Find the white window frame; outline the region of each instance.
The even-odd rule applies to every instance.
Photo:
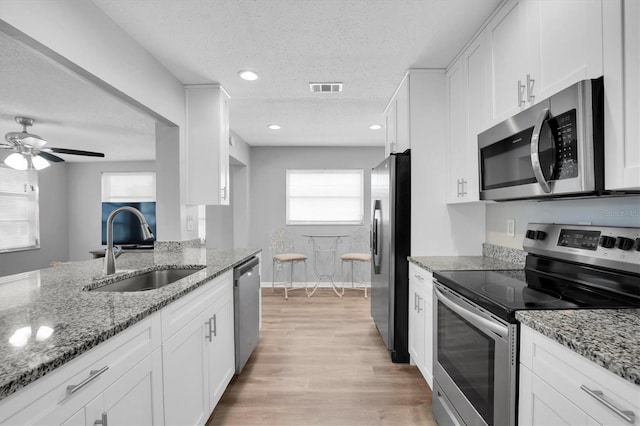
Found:
[[[38,249],[40,249],[39,210],[39,197],[38,174],[35,169],[30,168],[24,171],[17,170],[1,165],[0,166],[4,169],[11,171],[11,173],[18,173],[23,174],[25,193],[20,194],[5,192],[0,192],[3,197],[15,197],[26,198],[28,201],[27,217],[19,221],[28,223],[28,244],[24,245],[9,247],[0,247],[0,253]],[[0,209],[6,208],[0,201]],[[1,234],[0,240],[7,241]],[[12,222],[16,220],[8,220],[2,222]]]
[[[286,225],[362,225],[364,222],[364,169],[286,169]],[[347,173],[358,174],[360,179],[359,197],[360,205],[359,220],[348,221],[344,220],[339,221],[335,220],[327,220],[323,221],[311,220],[292,220],[290,217],[290,203],[291,199],[290,190],[290,179],[297,174],[332,174],[334,173]],[[318,197],[310,196],[307,198],[324,198]],[[344,197],[347,198],[354,198],[352,197]]]
[[[156,171],[138,171],[136,172],[102,172],[101,181],[101,202],[156,202]],[[132,195],[127,193],[113,193],[112,178],[127,178],[133,185],[137,177],[138,178],[142,177],[146,179],[151,178],[152,182],[148,189],[148,192],[141,195],[139,194]]]

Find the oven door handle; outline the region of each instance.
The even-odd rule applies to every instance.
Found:
[[[505,339],[508,335],[508,328],[476,314],[461,306],[447,296],[436,287],[433,288],[439,301],[466,320],[476,326],[480,328],[488,329],[503,339]]]
[[[535,178],[542,189],[546,193],[550,193],[551,189],[550,182],[545,178],[542,167],[540,156],[540,138],[542,129],[545,122],[549,117],[549,109],[545,108],[539,115],[536,121],[532,136],[531,137],[531,162]]]

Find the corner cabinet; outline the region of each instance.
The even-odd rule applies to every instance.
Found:
[[[603,5],[604,30],[604,74],[605,96],[605,189],[610,190],[640,190],[640,119],[640,105],[638,99],[640,99],[640,3],[636,0],[606,0]]]
[[[384,110],[386,127],[385,157],[392,153],[401,153],[411,148],[412,140],[417,137],[416,127],[420,125],[421,115],[425,113],[426,109],[425,105],[428,101],[428,84],[424,76],[433,70],[413,69],[409,69],[406,73]]]
[[[525,326],[521,326],[521,344],[518,425],[559,425],[636,424],[640,415],[640,387],[618,376],[543,335]]]
[[[432,273],[421,268],[410,262],[409,267],[409,351],[411,363],[416,365],[430,387],[433,388],[433,306],[432,302],[433,284],[432,285],[433,278]]]
[[[187,85],[185,89],[186,111],[186,172],[187,180],[186,203],[190,205],[228,205],[230,197],[229,176],[229,109],[230,97],[221,85]]]

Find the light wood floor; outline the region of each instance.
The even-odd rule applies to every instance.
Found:
[[[263,325],[260,342],[241,374],[233,379],[209,420],[207,425],[435,425],[431,412],[431,391],[415,366],[392,363],[370,316],[370,300],[362,298],[362,292],[349,292],[341,300],[329,289],[320,289],[309,299],[300,291],[290,293],[289,300],[285,301],[281,289],[263,289]]]

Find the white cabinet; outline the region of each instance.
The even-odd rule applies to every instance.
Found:
[[[640,104],[638,100],[640,96],[640,3],[636,0],[606,0],[603,4],[605,113],[605,188],[609,190],[640,189],[640,119]]]
[[[229,178],[229,94],[219,85],[190,85],[185,87],[186,111],[186,164],[187,188],[186,203],[192,205],[228,205],[230,197]]]
[[[521,326],[520,349],[519,425],[541,425],[636,424],[627,420],[622,416],[633,417],[637,420],[640,415],[640,387],[629,382],[526,326]]]
[[[235,371],[232,271],[229,271],[211,283],[169,306],[170,309],[163,310],[163,331],[168,329],[167,338],[162,344],[163,362],[165,420],[167,424],[204,424],[225,390]]]
[[[160,315],[153,315],[85,353],[46,376],[3,400],[0,406],[0,424],[86,424],[93,425],[105,412],[111,424],[163,424],[162,397],[161,357],[159,348],[160,342]],[[126,412],[133,406],[137,407],[134,414]]]
[[[430,70],[410,69],[406,73],[384,111],[386,120],[386,132],[385,157],[392,153],[401,153],[411,148],[413,140],[420,137],[416,129],[424,119],[421,115],[426,113],[425,105],[429,97],[427,77]]]
[[[432,283],[433,277],[431,273],[410,263],[409,268],[409,351],[411,362],[416,365],[431,388],[433,388],[433,314],[432,295],[433,287]]]
[[[447,204],[479,201],[478,155],[477,135],[486,128],[488,120],[488,80],[487,43],[485,37],[481,35],[473,41],[458,60],[448,70],[446,76],[447,104],[447,127],[448,131],[447,150]]]
[[[580,80],[599,77],[603,75],[602,0],[511,0],[506,2],[485,28],[490,46],[491,122],[495,124],[540,101]]]

